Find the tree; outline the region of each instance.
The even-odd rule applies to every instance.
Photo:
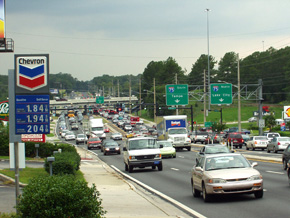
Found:
[[[236,53],[232,52],[228,52],[223,56],[219,62],[217,77],[218,80],[225,81],[231,83],[236,83],[237,81],[237,60],[238,56]]]
[[[204,54],[202,54],[199,58],[193,65],[191,71],[188,76],[189,80],[188,83],[192,84],[197,85],[203,84],[204,72],[205,69],[207,72],[208,66],[208,56]],[[210,62],[210,70],[213,70],[214,66],[215,66],[216,62],[212,56],[210,54],[209,58]],[[213,74],[212,73],[211,71],[211,77]],[[206,75],[207,77],[207,74]]]
[[[269,128],[271,132],[272,129],[276,124],[274,115],[271,113],[271,115],[265,116],[265,126]]]

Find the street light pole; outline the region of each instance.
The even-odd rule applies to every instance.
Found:
[[[204,10],[207,12],[207,40],[208,56],[208,90],[209,94],[208,97],[209,95],[208,99],[209,97],[208,101],[209,99],[208,106],[208,110],[210,110],[210,97],[211,99],[210,94],[210,64],[209,49],[209,23],[208,12],[211,10],[209,9]]]
[[[155,83],[155,78],[153,79],[154,93],[154,121],[156,124],[156,96]]]
[[[239,58],[239,54],[237,54],[238,67],[237,71],[238,71],[237,75],[238,73],[238,79],[237,77],[238,81],[238,131],[241,132],[241,100],[240,85],[240,69]]]

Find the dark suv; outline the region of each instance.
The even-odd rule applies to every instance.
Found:
[[[229,133],[227,139],[227,145],[230,146],[231,146],[232,142],[233,144],[233,146],[237,148],[237,147],[242,148],[243,144],[244,144],[244,140],[241,134],[235,133]]]

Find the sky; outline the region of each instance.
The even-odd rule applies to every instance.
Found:
[[[257,51],[262,52],[271,47],[278,49],[286,47],[290,44],[290,0],[284,0],[81,0],[24,0],[6,0],[6,38],[12,38],[15,44],[14,53],[0,53],[0,75],[8,75],[8,69],[14,69],[14,54],[49,54],[50,68],[50,73],[55,74],[60,72],[69,74],[81,81],[86,81],[105,74],[115,76],[126,75],[130,74],[135,75],[142,74],[147,65],[152,61],[164,61],[169,57],[174,58],[181,68],[189,73],[193,65],[202,54],[211,54],[217,62],[228,52],[237,52],[241,59]],[[211,9],[207,13],[205,9]]]

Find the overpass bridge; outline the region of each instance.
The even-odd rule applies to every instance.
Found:
[[[96,104],[96,99],[94,98],[90,99],[69,99],[66,101],[62,101],[50,100],[50,106],[56,106],[81,105],[85,105]],[[136,96],[132,96],[131,99],[128,97],[111,97],[107,99],[105,97],[104,102],[103,106],[104,105],[109,105],[107,106],[113,105],[117,103],[120,103],[129,104],[131,100],[132,105],[138,103],[139,100],[138,99]]]

